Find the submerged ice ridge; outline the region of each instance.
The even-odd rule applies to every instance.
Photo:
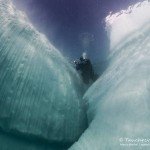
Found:
[[[84,96],[84,98],[88,103],[88,116],[89,126],[87,130],[83,133],[78,142],[75,143],[69,150],[118,150],[122,149],[126,150],[131,149],[131,150],[138,149],[149,149],[149,147],[142,147],[138,146],[128,147],[124,147],[119,144],[121,144],[119,140],[121,138],[144,138],[149,139],[150,132],[150,75],[150,23],[150,2],[145,1],[132,7],[131,13],[124,13],[127,11],[120,12],[116,14],[110,16],[106,18],[107,22],[108,35],[110,36],[110,47],[109,66],[103,74],[94,85],[91,86]]]
[[[10,150],[31,149],[29,150],[51,149],[56,150],[50,146],[36,146],[39,144],[26,140],[30,137],[35,140],[40,139],[49,143],[55,142],[59,144],[72,143],[79,137],[86,127],[86,118],[82,98],[83,92],[82,83],[78,75],[56,48],[49,43],[45,36],[38,32],[34,28],[29,22],[26,16],[16,9],[15,8],[10,0],[0,0],[0,150]],[[15,138],[16,133],[22,139]]]

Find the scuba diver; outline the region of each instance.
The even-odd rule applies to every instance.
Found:
[[[95,77],[93,69],[91,62],[87,57],[87,54],[84,52],[80,58],[79,60],[75,61],[74,60],[75,67],[77,71],[80,71],[81,75],[82,78],[84,83],[87,84],[91,83],[89,82],[91,81],[95,81]]]

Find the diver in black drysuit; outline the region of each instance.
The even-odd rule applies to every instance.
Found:
[[[95,81],[95,77],[93,69],[91,62],[88,58],[84,58],[83,56],[81,57],[80,57],[79,61],[74,61],[76,70],[80,71],[81,72],[81,76],[83,80],[83,81],[85,84],[89,84],[91,80],[92,81]]]

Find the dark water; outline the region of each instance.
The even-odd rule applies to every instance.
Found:
[[[45,34],[52,43],[66,56],[72,59],[79,57],[82,52],[86,49],[93,62],[97,60],[104,60],[107,56],[107,51],[109,48],[109,42],[106,35],[104,28],[105,27],[104,18],[108,15],[110,11],[116,12],[120,10],[125,9],[129,6],[141,0],[41,0],[13,0],[15,4],[19,9],[24,10],[32,22],[41,32]],[[94,38],[87,47],[89,48],[84,48],[82,38],[86,33]]]

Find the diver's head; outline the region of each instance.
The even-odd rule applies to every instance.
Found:
[[[80,61],[83,61],[84,60],[82,56],[80,57]]]
[[[87,59],[88,57],[87,58],[87,53],[85,52],[84,51],[82,55],[83,59]]]

